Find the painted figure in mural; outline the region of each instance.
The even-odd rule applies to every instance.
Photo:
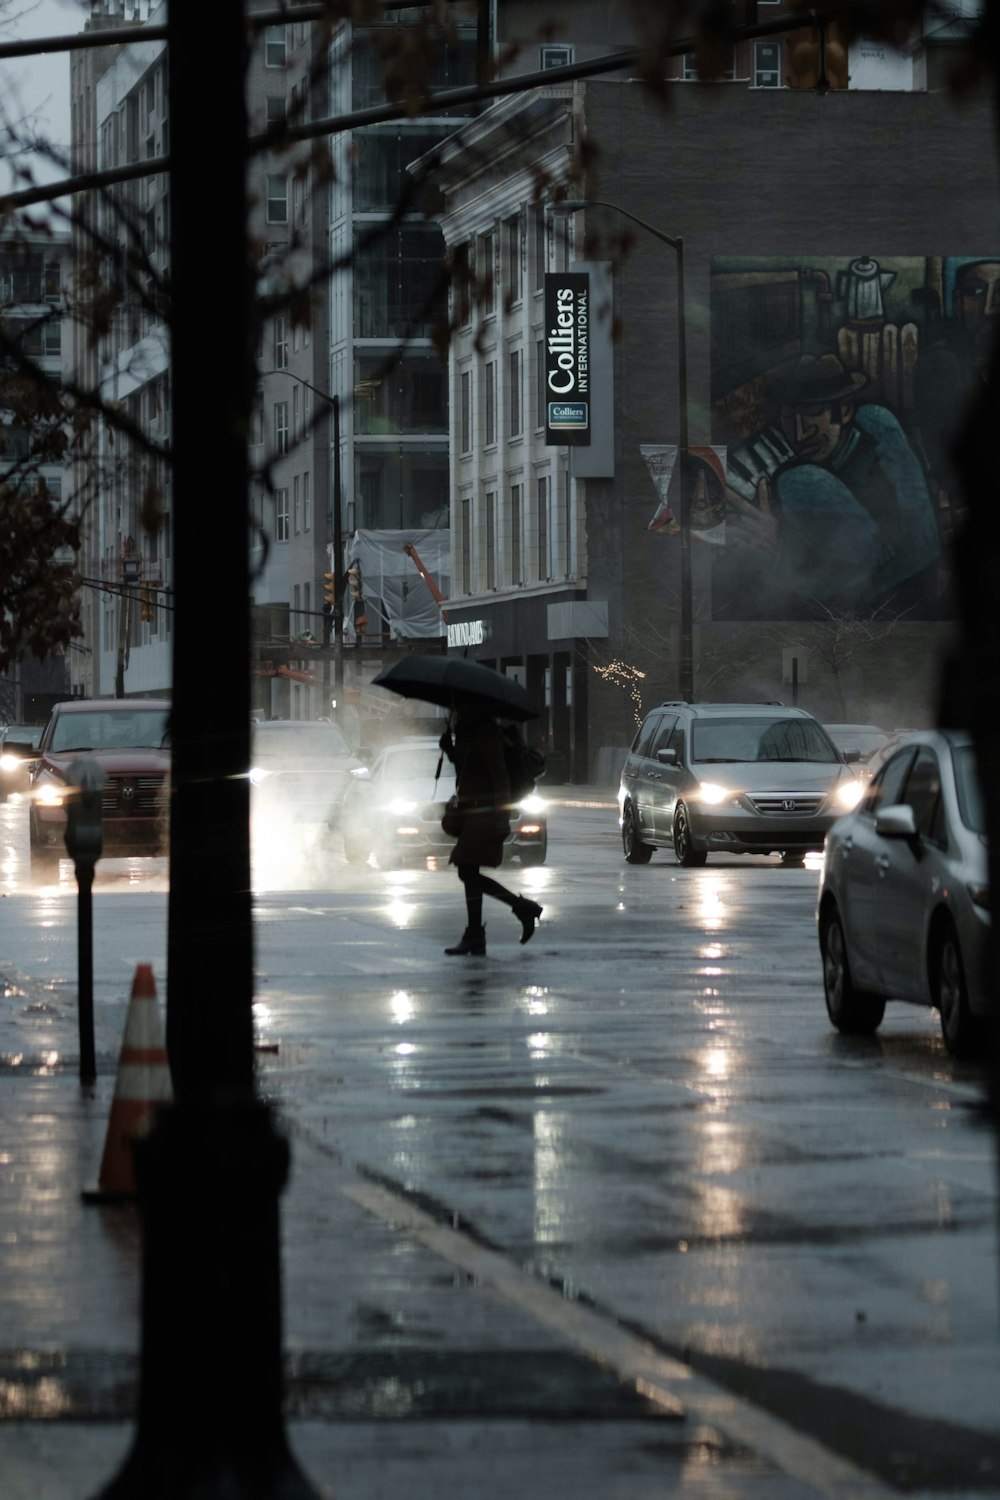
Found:
[[[868,612],[889,604],[901,613],[928,598],[941,550],[936,514],[920,462],[897,418],[887,407],[857,400],[869,381],[863,373],[848,371],[835,354],[801,356],[791,372],[774,383],[770,393],[779,413],[777,422],[730,457],[730,476],[738,483],[756,471],[752,504],[731,488],[730,496],[757,551],[763,610],[799,615],[825,611]]]

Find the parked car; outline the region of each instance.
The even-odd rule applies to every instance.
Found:
[[[342,832],[344,853],[349,862],[361,863],[373,853],[380,864],[393,864],[435,856],[447,857],[455,840],[444,833],[440,825],[445,804],[455,791],[454,767],[442,754],[435,738],[416,737],[384,747],[370,767],[355,772],[345,801]],[[541,865],[547,857],[547,822],[543,799],[536,794],[524,798],[516,807],[505,849],[505,858],[518,858],[522,865]]]
[[[352,771],[364,764],[349,744],[338,725],[324,721],[272,720],[253,723],[250,778],[252,786],[251,807],[255,843],[264,853],[270,840],[299,838],[338,826]]]
[[[622,772],[618,797],[624,856],[630,864],[646,864],[657,847],[672,847],[677,863],[686,866],[703,865],[709,852],[767,854],[778,851],[786,864],[801,864],[807,852],[821,850],[826,833],[838,816],[855,804],[864,789],[819,723],[806,711],[777,704],[741,704],[665,702],[648,714],[635,737]]]
[[[985,989],[984,953],[990,914],[984,813],[970,735],[948,731],[914,732],[873,778],[857,810],[837,821],[827,837],[819,893],[818,926],[827,1010],[833,1025],[842,1032],[871,1033],[880,1025],[889,997],[938,1008],[945,1045],[957,1057],[981,1056],[986,1040],[989,1000]]]
[[[12,794],[24,794],[28,791],[30,766],[36,754],[43,727],[21,724],[0,725],[0,802],[6,801]]]
[[[878,751],[888,738],[887,733],[876,726],[852,724],[824,724],[824,729],[848,763],[867,763],[870,757]]]
[[[41,736],[29,786],[29,840],[32,877],[47,880],[56,877],[60,858],[65,855],[66,802],[70,795],[65,774],[76,758],[92,755],[106,776],[102,800],[103,854],[109,856],[162,854],[168,844],[168,806],[170,759],[168,732],[169,701],[155,699],[73,700],[56,704]]]

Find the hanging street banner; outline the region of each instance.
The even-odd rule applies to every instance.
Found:
[[[713,446],[690,446],[687,470],[691,491],[689,498],[690,533],[693,538],[715,545],[726,545],[726,475],[727,447]],[[679,450],[677,445],[639,445],[655,487],[659,503],[647,527],[648,531],[673,535],[680,535],[680,498],[677,481],[679,474],[677,461]]]
[[[590,349],[591,296],[589,272],[565,272],[545,273],[544,284],[545,335],[545,371],[546,446],[589,445],[591,441],[591,372]]]

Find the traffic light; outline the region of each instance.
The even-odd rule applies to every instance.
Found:
[[[322,575],[324,580],[323,587],[323,594],[324,604],[328,606],[332,609],[336,601],[336,582],[335,575],[331,572],[326,572]]]

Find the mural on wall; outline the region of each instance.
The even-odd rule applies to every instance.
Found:
[[[1000,309],[1000,257],[897,257],[860,254],[852,257],[716,258],[712,266],[712,437],[727,449],[725,546],[713,552],[712,617],[733,619],[889,615],[918,619],[949,617],[953,612],[950,560],[952,531],[961,521],[961,501],[949,448],[971,388],[984,378],[991,332]]]

